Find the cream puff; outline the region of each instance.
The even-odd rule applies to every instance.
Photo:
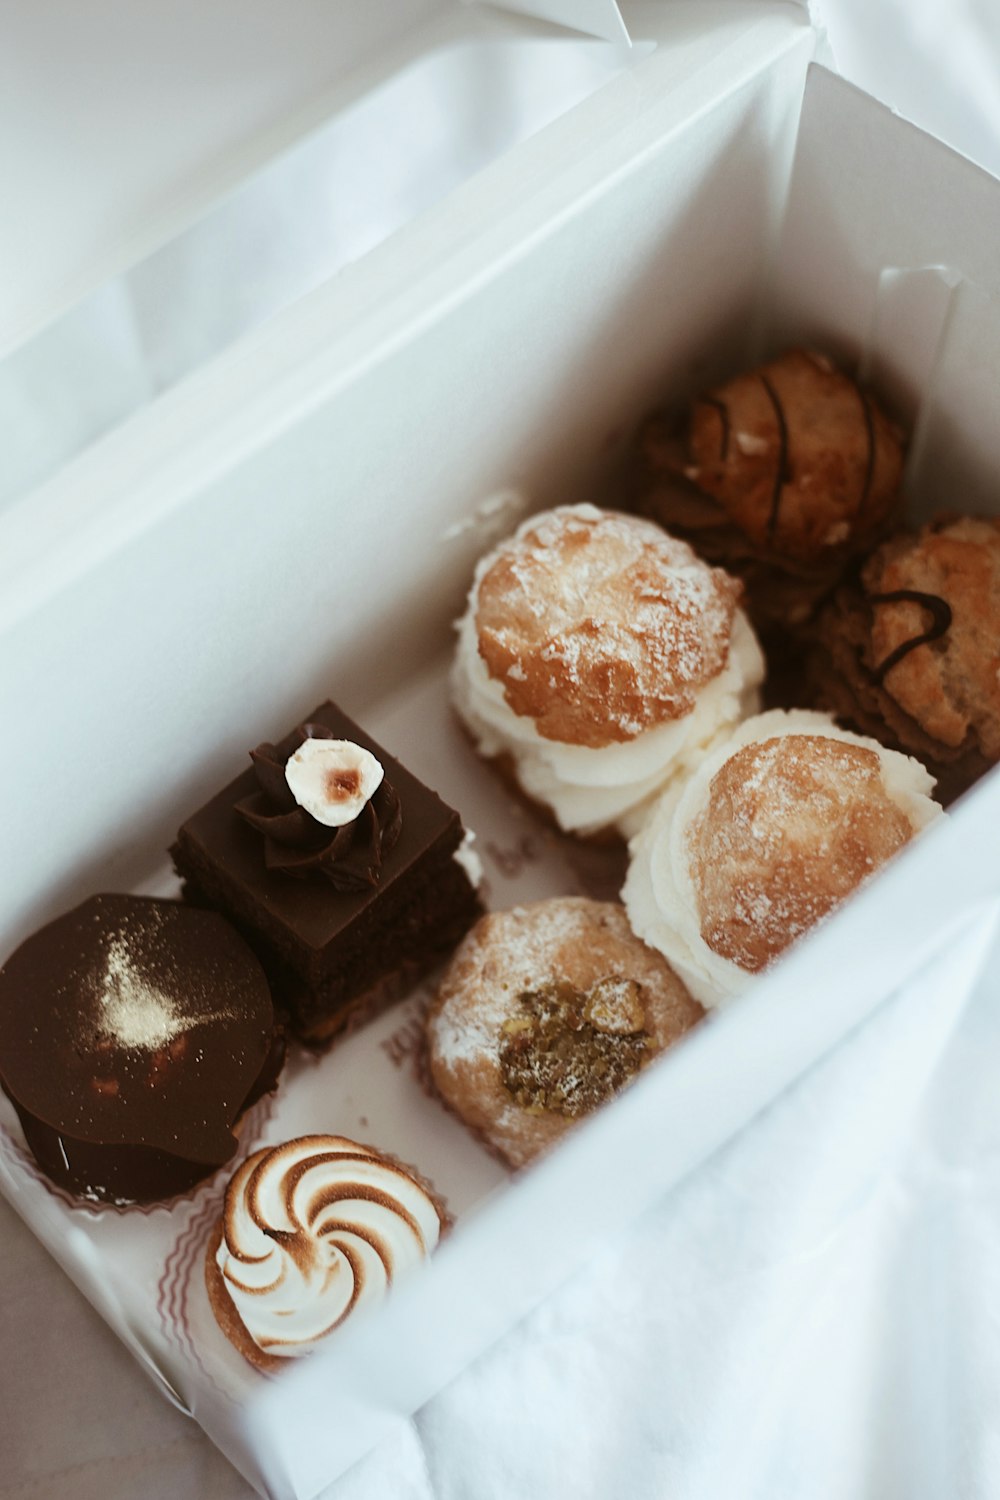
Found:
[[[634,936],[621,905],[567,896],[485,915],[466,937],[445,974],[426,1022],[430,1078],[441,1100],[510,1166],[520,1167],[550,1147],[578,1121],[624,1088],[645,1066],[704,1015],[668,962]]]
[[[842,586],[818,617],[808,671],[815,701],[888,747],[916,755],[938,778],[938,797],[947,804],[1000,759],[1000,519],[944,516],[913,533],[898,535],[878,548],[856,576]]]
[[[458,625],[458,647],[452,681],[456,708],[479,751],[509,773],[528,798],[548,811],[562,829],[584,835],[635,831],[648,801],[721,730],[756,709],[764,659],[739,604],[742,586],[722,570],[702,563],[689,546],[644,520],[581,505],[535,515],[478,565],[465,614]]]
[[[799,938],[826,917],[942,811],[930,797],[934,780],[917,761],[886,749],[873,740],[843,731],[825,713],[774,710],[745,722],[711,752],[688,780],[669,789],[630,848],[631,860],[622,896],[633,928],[643,940],[665,955],[703,1006],[719,1005],[742,991]]]
[[[635,449],[634,508],[691,542],[700,555],[740,576],[747,585],[749,616],[759,628],[801,624],[836,583],[851,558],[872,548],[901,510],[900,482],[904,453],[902,432],[867,388],[819,354],[796,348],[694,399],[685,419],[657,410],[640,426]]]

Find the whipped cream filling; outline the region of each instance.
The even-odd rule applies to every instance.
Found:
[[[691,713],[638,734],[634,739],[597,748],[566,744],[541,737],[532,718],[515,713],[505,701],[503,685],[491,677],[479,652],[474,605],[481,573],[477,572],[465,615],[457,624],[458,646],[452,676],[452,691],[456,709],[473,735],[483,756],[511,755],[519,782],[530,797],[549,806],[563,830],[585,834],[613,826],[629,838],[644,823],[651,801],[676,772],[698,755],[720,730],[755,712],[760,705],[757,689],[764,676],[764,657],[743,611],[734,612],[728,659],[723,670],[701,688]]]
[[[438,1242],[441,1225],[437,1207],[423,1187],[398,1166],[361,1145],[340,1137],[312,1136],[253,1153],[234,1175],[226,1194],[222,1240],[215,1259],[239,1317],[256,1344],[269,1355],[293,1357],[308,1351],[359,1307],[376,1302],[386,1294],[395,1278],[425,1260]]]
[[[874,740],[839,728],[825,712],[772,710],[745,721],[711,747],[692,775],[671,785],[654,806],[648,821],[630,843],[630,865],[621,896],[634,932],[650,946],[660,951],[683,979],[692,995],[706,1008],[721,1005],[744,991],[756,976],[711,949],[702,937],[698,897],[691,869],[689,830],[708,806],[712,779],[734,752],[751,743],[788,735],[819,735],[871,750],[879,755],[882,783],[886,793],[905,815],[915,834],[943,812],[930,797],[936,781],[917,760],[881,746]]]
[[[475,845],[476,835],[472,830],[467,829],[460,844],[453,854],[453,858],[463,871],[473,888],[478,890],[484,878],[484,871],[483,864]]]

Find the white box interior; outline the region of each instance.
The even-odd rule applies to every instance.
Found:
[[[471,817],[484,774],[450,739],[439,668],[475,555],[520,507],[613,496],[619,464],[637,417],[655,401],[698,385],[776,340],[811,338],[854,356],[867,349],[894,389],[907,392],[920,436],[910,478],[922,507],[945,476],[971,485],[981,506],[1000,473],[1000,438],[965,414],[1000,367],[995,271],[988,258],[1000,220],[998,185],[825,73],[812,74],[788,193],[803,83],[814,37],[799,13],[767,6],[729,54],[719,48],[688,94],[661,50],[356,267],[349,287],[331,282],[168,395],[0,520],[0,697],[5,713],[0,778],[8,790],[0,950],[94,889],[129,889],[162,879],[162,855],[180,819],[235,772],[251,743],[281,731],[322,696],[337,697]],[[999,893],[993,838],[1000,786],[993,775],[836,918],[509,1191],[492,1195],[502,1175],[431,1102],[407,1094],[399,1126],[427,1131],[421,1169],[478,1210],[393,1302],[279,1380],[222,1384],[150,1314],[150,1268],[207,1207],[120,1217],[65,1210],[10,1153],[0,1154],[3,1188],[147,1367],[157,1371],[247,1475],[275,1496],[309,1496],[365,1450],[395,1413],[410,1411],[582,1260],[608,1231],[648,1205],[886,997]],[[360,1118],[367,1108],[339,1069],[382,1070],[398,1018],[388,1018],[282,1086],[303,1108],[322,1081]],[[146,1278],[106,1275],[126,1223]],[[953,999],[974,977],[960,963],[949,975]],[[546,879],[568,878],[556,845]]]

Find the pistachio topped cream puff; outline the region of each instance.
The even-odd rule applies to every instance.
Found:
[[[443,1102],[510,1166],[521,1167],[558,1141],[576,1122],[623,1089],[644,1067],[704,1015],[668,962],[634,936],[621,905],[567,896],[485,915],[466,937],[445,974],[427,1020],[428,1059],[432,1082]]]

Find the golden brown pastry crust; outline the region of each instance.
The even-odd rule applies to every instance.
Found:
[[[722,671],[728,660],[731,623],[742,589],[735,579],[702,563],[687,544],[634,517],[604,511],[592,517],[566,507],[544,515],[501,548],[479,583],[475,615],[480,653],[491,677],[502,683],[506,701],[516,714],[531,718],[539,735],[558,742],[595,748],[631,740],[644,731],[692,711],[698,690]]]
[[[662,412],[649,416],[639,430],[636,507],[675,533],[689,538],[702,555],[738,574],[747,583],[749,612],[757,624],[802,622],[834,584],[850,557],[873,546],[899,510],[903,447],[900,431],[865,389],[821,356],[798,348],[705,394],[692,403],[686,437]]]
[[[448,969],[427,1018],[428,1060],[432,1084],[446,1105],[510,1166],[521,1167],[559,1140],[574,1123],[574,1118],[547,1110],[532,1112],[517,1104],[505,1085],[499,1055],[504,1026],[519,1015],[519,995],[547,984],[565,984],[584,994],[609,977],[632,980],[637,986],[652,1054],[666,1048],[703,1016],[703,1011],[664,959],[634,936],[621,905],[568,896],[486,915],[467,936]]]
[[[690,830],[691,873],[697,895],[701,936],[713,951],[751,973],[760,971],[838,905],[912,837],[913,829],[903,810],[886,794],[877,751],[818,735],[792,734],[749,743],[731,756],[712,779],[709,804]]]
[[[808,671],[815,700],[884,744],[918,756],[939,779],[937,795],[947,803],[1000,759],[1000,519],[941,517],[914,534],[899,534],[877,550],[856,577],[840,588],[818,617]]]

